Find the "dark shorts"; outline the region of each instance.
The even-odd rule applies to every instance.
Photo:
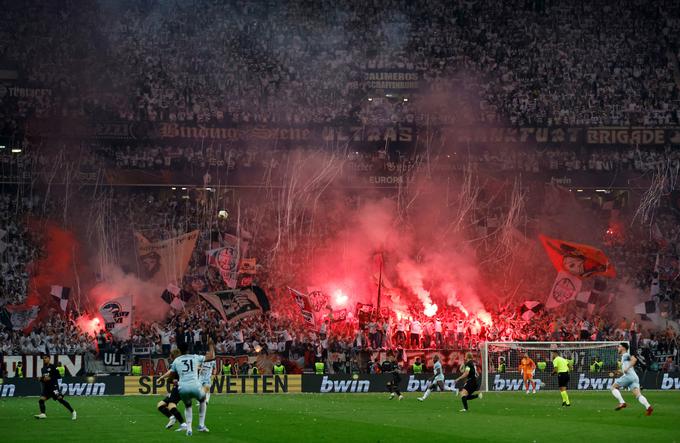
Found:
[[[558,387],[567,387],[570,379],[569,373],[567,372],[561,372],[563,373],[558,373]]]
[[[171,403],[178,404],[179,404],[180,400],[180,397],[179,392],[177,386],[175,386],[169,394],[163,400],[166,404],[167,405]]]
[[[46,399],[50,399],[57,400],[60,398],[64,398],[62,394],[59,390],[58,385],[45,385],[43,384],[42,388],[41,397],[45,397]]]
[[[476,380],[467,380],[464,385],[462,389],[464,389],[470,394],[471,394],[478,390],[478,384]]]

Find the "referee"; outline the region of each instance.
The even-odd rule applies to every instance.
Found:
[[[570,379],[569,372],[572,368],[572,362],[560,356],[556,349],[550,352],[553,359],[553,375],[557,374],[558,380],[558,385],[563,402],[562,401],[562,406],[570,406],[570,400],[567,391],[567,387]]]

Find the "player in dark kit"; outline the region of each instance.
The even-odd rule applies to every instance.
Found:
[[[50,355],[42,355],[43,364],[42,371],[42,375],[40,379],[42,384],[42,392],[39,400],[40,414],[33,416],[38,419],[46,419],[45,409],[46,411],[45,400],[52,399],[62,404],[72,415],[72,420],[76,420],[77,416],[76,412],[66,400],[64,400],[63,394],[60,392],[58,382],[60,375],[55,365],[50,363]]]
[[[177,421],[180,425],[178,431],[185,430],[186,428],[184,419],[180,412],[177,408],[177,404],[179,404],[180,399],[177,380],[171,380],[170,382],[172,387],[169,394],[157,404],[157,409],[164,415],[170,419],[164,428],[171,429]],[[176,349],[172,351],[170,362],[180,355],[180,351]]]
[[[463,374],[454,381],[457,382],[462,379],[466,380],[464,385],[460,392],[462,398],[463,408],[459,412],[466,412],[468,409],[468,400],[471,400],[482,397],[481,392],[479,395],[473,394],[478,388],[478,384],[476,370],[473,360],[473,355],[469,351],[466,355],[466,361],[463,367]]]
[[[397,396],[401,400],[403,399],[403,395],[401,393],[399,389],[399,384],[401,381],[401,376],[399,372],[399,368],[397,363],[396,363],[394,355],[390,354],[387,360],[382,363],[381,368],[382,373],[386,374],[389,373],[392,375],[392,380],[387,383],[387,389],[391,394],[389,398],[390,400]]]

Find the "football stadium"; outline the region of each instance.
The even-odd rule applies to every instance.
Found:
[[[0,24],[0,437],[3,442],[161,442],[195,440],[246,442],[557,442],[589,439],[600,442],[680,442],[680,2],[663,0],[28,0],[3,3]]]

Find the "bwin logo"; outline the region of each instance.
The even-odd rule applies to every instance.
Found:
[[[590,378],[585,375],[586,374],[580,373],[577,388],[579,390],[606,390],[610,389],[614,382],[614,378]]]
[[[341,392],[369,392],[370,385],[370,381],[366,380],[331,380],[326,376],[324,376],[321,383],[320,393]]]
[[[411,375],[408,382],[407,387],[407,392],[422,392],[426,391],[431,384],[429,380],[419,380],[414,377],[416,376]],[[452,390],[455,389],[455,384],[454,380],[445,380],[444,383],[445,387]]]
[[[517,391],[522,390],[525,388],[523,379],[505,379],[501,378],[501,376],[497,374],[494,379],[493,390],[497,391],[501,391],[505,390],[510,391]],[[541,379],[533,379],[536,383],[536,391],[540,390],[542,383]]]
[[[0,384],[0,397],[14,397],[15,389],[15,385],[13,384]]]
[[[105,394],[106,383],[63,383],[59,382],[59,389],[62,394],[72,396],[101,396]]]

